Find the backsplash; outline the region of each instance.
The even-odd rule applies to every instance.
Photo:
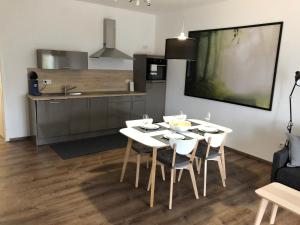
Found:
[[[128,85],[127,81],[133,79],[133,72],[129,70],[49,70],[37,69],[29,68],[27,72],[34,71],[38,74],[39,86],[40,90],[44,87],[43,80],[51,80],[51,84],[48,84],[45,89],[41,90],[41,93],[62,93],[64,85],[76,86],[77,87],[71,91],[74,92],[94,92],[117,91],[128,91]]]

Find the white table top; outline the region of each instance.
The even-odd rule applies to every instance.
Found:
[[[168,145],[152,137],[153,136],[163,135],[165,134],[172,133],[172,131],[168,130],[153,131],[153,132],[144,133],[134,128],[124,128],[120,130],[120,133],[144,145],[154,148],[160,148],[168,146]],[[194,126],[190,128],[193,129],[197,128],[201,125],[205,125],[209,126],[214,127],[226,133],[230,133],[233,131],[229,128],[228,128],[204,121],[199,120],[195,119],[189,119],[189,121],[199,124],[198,126]],[[196,134],[188,131],[181,133],[189,137],[194,138],[200,140],[204,139],[204,137],[198,134]],[[158,123],[158,124],[167,128],[169,128],[169,124],[162,122],[164,123]]]

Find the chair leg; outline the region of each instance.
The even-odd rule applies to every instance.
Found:
[[[149,167],[149,158],[147,158],[146,165],[147,170]]]
[[[221,158],[220,158],[217,160],[219,169],[222,182],[224,188],[225,187],[226,187],[225,181],[224,172],[221,160]]]
[[[173,182],[176,183],[176,168],[174,171],[174,177]]]
[[[205,198],[206,194],[206,190],[207,176],[207,160],[205,160],[204,167],[204,188],[203,195]]]
[[[181,180],[182,175],[183,173],[183,169],[180,169],[180,171],[178,177],[178,182],[182,181]]]
[[[170,185],[170,189],[169,204],[169,209],[172,209],[172,203],[173,193],[173,189],[175,174],[176,169],[175,171],[175,169],[171,169],[171,174]]]
[[[137,158],[136,173],[135,188],[138,188],[139,178],[139,172],[140,168],[141,156],[140,154],[137,154]]]
[[[161,164],[161,172],[163,181],[165,181],[165,173],[164,166],[165,165]]]
[[[201,171],[201,169],[202,160],[200,157],[199,159],[197,167],[197,171],[199,175]],[[197,159],[196,160],[197,162]]]
[[[189,165],[189,170],[191,178],[194,191],[194,192],[196,199],[199,199],[198,191],[196,183],[195,176],[192,164]]]

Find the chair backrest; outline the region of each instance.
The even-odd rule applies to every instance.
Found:
[[[198,142],[196,139],[186,140],[171,139],[170,142],[171,147],[176,149],[176,153],[182,155],[187,155],[191,153],[195,148]]]
[[[167,116],[163,116],[163,118],[164,122],[169,123],[171,121],[178,120],[183,119],[181,120],[185,120],[187,119],[187,115],[185,114],[181,115],[177,115]]]
[[[206,141],[207,142],[209,143],[210,141],[210,146],[214,148],[220,147],[222,144],[225,138],[225,133],[215,134],[205,133],[204,137]]]
[[[128,128],[138,126],[143,126],[145,123],[146,120],[148,124],[149,124],[153,123],[153,119],[149,118],[150,119],[144,119],[134,120],[130,120],[126,121],[126,125]]]

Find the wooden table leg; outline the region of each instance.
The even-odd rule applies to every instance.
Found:
[[[151,178],[151,185],[150,202],[150,207],[153,207],[154,205],[154,197],[155,185],[156,169],[156,164],[157,152],[157,148],[153,148],[152,161]]]
[[[268,204],[268,200],[264,199],[262,199],[260,205],[259,210],[258,210],[255,222],[255,225],[260,225],[264,214],[267,206]]]
[[[130,153],[132,146],[132,139],[128,138],[127,149],[126,147],[125,155],[124,159],[123,166],[121,174],[120,182],[123,182],[124,177],[128,161],[130,154]]]
[[[277,212],[278,208],[278,205],[274,203],[272,209],[271,217],[270,222],[270,224],[274,224],[275,222]]]
[[[226,175],[226,171],[225,160],[225,156],[224,145],[222,145],[221,148],[221,157],[223,168],[223,174],[225,181],[227,177]]]

